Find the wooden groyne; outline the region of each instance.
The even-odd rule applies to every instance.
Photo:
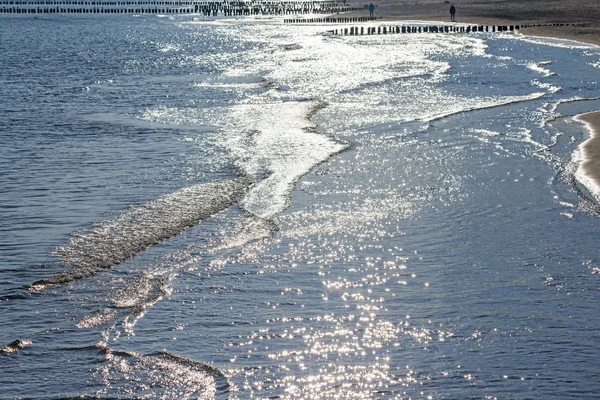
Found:
[[[503,26],[450,26],[446,25],[442,26],[412,26],[402,25],[400,26],[389,26],[367,27],[353,27],[330,31],[328,32],[338,35],[372,35],[408,33],[464,33],[487,32],[505,32],[519,30],[519,25]]]
[[[327,31],[331,34],[343,36],[344,35],[368,35],[424,33],[466,33],[489,32],[514,32],[524,28],[541,27],[548,27],[571,26],[577,24],[568,24],[563,23],[559,24],[514,25],[488,26],[475,25],[471,26],[467,25],[460,26],[448,25],[405,25],[385,26],[381,25],[376,27],[354,26],[349,28],[337,29]],[[330,21],[330,23],[334,23],[338,21]],[[361,22],[359,21],[349,21],[352,22]]]
[[[320,14],[333,14],[356,10],[353,8],[341,6],[334,1],[311,1],[291,0],[285,1],[263,0],[233,1],[198,0],[122,0],[118,1],[104,0],[0,0],[0,13],[11,14],[46,14],[50,13],[75,14],[197,14],[208,16],[234,16],[267,15]]]
[[[283,23],[292,24],[328,24],[351,23],[366,22],[375,20],[375,18],[365,17],[331,17],[320,18],[307,18],[285,19]]]
[[[356,26],[348,28],[329,30],[329,33],[337,35],[375,35],[386,34],[409,33],[466,33],[489,32],[513,32],[524,28],[573,26],[577,24],[557,23],[549,24],[502,25],[493,26],[479,25],[410,25],[381,26],[375,27]],[[376,20],[375,18],[365,17],[336,17],[330,16],[322,18],[297,18],[285,19],[283,23],[290,24],[323,24],[321,25],[334,24],[362,23]]]
[[[375,27],[355,26],[348,28],[338,29],[327,31],[335,35],[374,35],[424,33],[465,33],[488,32],[514,32],[522,27],[518,25],[494,26],[458,26],[442,25],[438,26],[434,25],[421,25],[417,26],[409,25],[397,25],[393,26],[379,26]]]

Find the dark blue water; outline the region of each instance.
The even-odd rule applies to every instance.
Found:
[[[600,50],[571,43],[532,41],[513,35],[399,35],[337,38],[324,35],[325,26],[285,26],[278,20],[198,20],[191,17],[57,16],[48,17],[2,16],[0,27],[0,322],[0,398],[291,398],[595,398],[600,391],[599,308],[598,204],[588,189],[574,178],[577,165],[573,155],[588,133],[572,116],[600,108]]]

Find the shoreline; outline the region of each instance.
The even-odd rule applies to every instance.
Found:
[[[575,173],[575,178],[587,188],[597,201],[600,201],[600,110],[588,113],[580,114],[574,117],[575,120],[584,124],[585,128],[588,132],[589,137],[577,146],[577,153],[579,160],[579,164]]]
[[[519,29],[518,33],[524,37],[569,40],[592,46],[600,46],[600,1],[596,0],[533,0],[505,0],[491,4],[485,0],[451,0],[447,3],[440,0],[421,0],[417,3],[409,0],[382,0],[374,3],[376,7],[375,12],[376,21],[404,21],[415,20],[450,23],[449,7],[453,4],[456,8],[456,23],[463,24],[498,26],[511,25],[535,25],[530,27]],[[583,130],[587,132],[587,136],[578,146],[576,152],[581,161],[574,177],[592,193],[596,201],[600,201],[600,110],[576,115],[574,119],[584,124]],[[357,16],[368,16],[368,10],[348,13],[348,17]]]

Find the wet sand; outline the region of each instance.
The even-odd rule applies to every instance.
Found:
[[[578,115],[575,119],[585,123],[589,131],[589,138],[580,145],[582,161],[577,172],[577,177],[594,195],[598,199],[600,199],[600,115],[600,111]]]

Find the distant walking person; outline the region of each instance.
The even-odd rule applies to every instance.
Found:
[[[369,6],[370,18],[374,19],[374,13],[375,7],[372,2]]]
[[[456,9],[454,5],[451,5],[450,9],[451,21],[456,21],[455,17]]]

